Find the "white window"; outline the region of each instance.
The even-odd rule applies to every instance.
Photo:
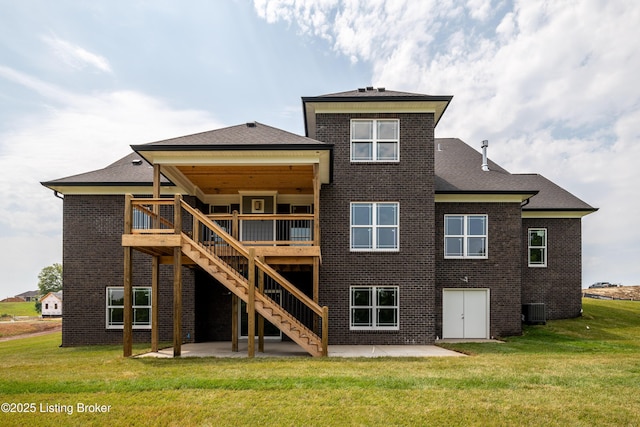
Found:
[[[445,222],[444,226],[445,230],[444,254],[445,258],[487,258],[487,215],[445,215]]]
[[[381,119],[357,120],[355,119],[351,121],[351,162],[395,162],[399,161],[399,121],[396,119]]]
[[[399,330],[399,291],[398,287],[390,286],[352,286],[350,296],[350,330]]]
[[[133,329],[147,329],[151,328],[151,287],[133,287],[132,303],[133,305]],[[124,324],[124,287],[108,287],[106,297],[106,321],[107,329],[122,329]]]
[[[351,241],[350,246],[352,251],[397,251],[399,248],[399,204],[395,202],[357,202],[351,203]]]
[[[547,267],[547,229],[528,229],[528,263],[529,267]]]

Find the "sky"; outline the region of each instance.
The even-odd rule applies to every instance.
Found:
[[[434,95],[455,96],[436,129],[436,137],[458,137],[480,151],[481,140],[489,140],[489,157],[512,173],[540,173],[600,210],[583,219],[583,287],[599,280],[640,286],[640,192],[636,186],[640,183],[640,3],[634,0],[465,0],[315,0],[192,0],[188,2],[163,0],[74,0],[0,0],[0,196],[1,298],[36,289],[39,270],[62,260],[62,201],[39,183],[101,168],[130,153],[130,144],[139,144],[255,121],[303,135],[302,96],[315,96],[369,86]]]

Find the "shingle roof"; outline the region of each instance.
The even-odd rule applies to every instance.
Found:
[[[132,153],[102,169],[76,175],[46,182],[42,182],[43,186],[74,185],[90,185],[94,186],[105,185],[152,185],[153,179],[153,167],[137,153]],[[162,183],[169,183],[167,179],[162,177]]]
[[[596,209],[554,183],[538,174],[512,174],[494,162],[489,159],[488,163],[490,171],[486,172],[481,169],[482,155],[464,142],[455,138],[436,138],[435,143],[435,155],[436,193],[531,193],[535,194],[523,208],[525,210],[596,211]]]
[[[299,147],[311,147],[326,146],[328,149],[331,145],[312,139],[256,122],[248,123],[209,131],[140,145],[133,146],[133,150],[140,151],[166,149],[184,150],[187,146],[199,149],[222,149],[250,147],[252,148],[262,146],[276,148]]]
[[[435,143],[435,184],[437,193],[490,193],[535,194],[522,209],[529,210],[575,210],[590,211],[597,210],[542,176],[535,174],[512,174],[489,159],[489,172],[481,171],[482,154],[457,138],[436,138]],[[228,149],[244,149],[262,146],[277,149],[313,147],[331,147],[331,145],[257,123],[255,127],[244,124],[202,133],[137,146],[141,151],[157,149],[177,149],[189,147],[204,149],[211,146]],[[153,177],[153,170],[150,164],[139,155],[134,152],[102,169],[42,183],[47,187],[66,186],[89,186],[152,185]],[[166,184],[170,182],[163,177],[162,182]]]
[[[398,97],[433,98],[433,95],[420,94],[407,92],[391,91],[384,88],[364,87],[366,88],[360,88],[353,90],[317,96],[316,98],[337,98],[360,97]],[[451,98],[449,95],[447,98]]]
[[[523,210],[533,211],[540,210],[565,210],[588,211],[598,210],[541,175],[537,174],[521,174],[516,176],[539,189],[539,193],[535,197],[531,198],[528,204],[523,207]]]
[[[523,186],[521,180],[516,179],[507,171],[492,161],[488,161],[490,172],[481,171],[482,158],[481,154],[459,139],[455,138],[437,138],[435,145],[436,192],[485,192],[489,191],[496,192],[517,192],[534,192],[535,188]]]

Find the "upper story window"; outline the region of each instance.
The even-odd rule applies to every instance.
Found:
[[[444,254],[445,258],[487,258],[487,215],[445,215],[445,222],[444,226],[445,230],[445,249]]]
[[[547,229],[528,229],[528,267],[547,267]]]
[[[395,119],[355,119],[351,121],[351,162],[395,162],[399,161],[399,120]]]
[[[360,202],[351,204],[351,244],[350,246],[352,251],[397,251],[399,247],[399,204],[396,202]]]

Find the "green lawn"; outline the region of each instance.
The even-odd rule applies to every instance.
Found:
[[[0,302],[0,317],[3,317],[4,315],[15,316],[39,316],[35,309],[35,302]]]
[[[509,338],[505,344],[469,344],[447,346],[471,355],[465,358],[343,359],[331,358],[251,359],[123,359],[121,346],[59,348],[60,334],[0,343],[0,399],[18,408],[21,403],[36,413],[0,413],[0,426],[39,425],[171,425],[179,426],[202,425],[221,426],[234,425],[458,425],[613,426],[640,425],[640,302],[585,300],[583,318],[550,322],[545,326],[528,327],[522,337]],[[106,413],[78,412],[78,407],[91,404],[110,405]]]

